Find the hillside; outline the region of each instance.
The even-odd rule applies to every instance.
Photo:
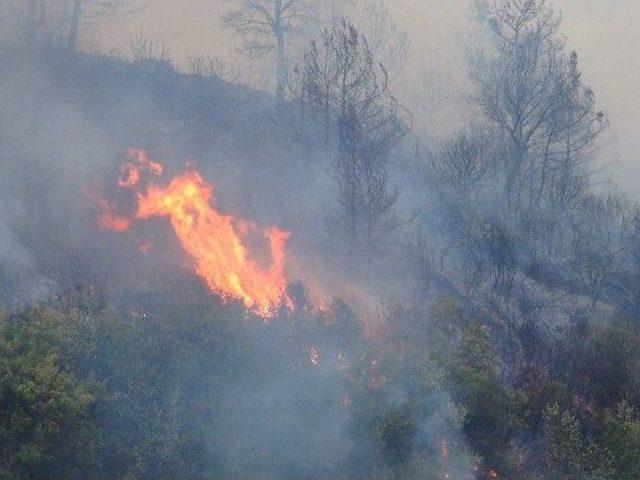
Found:
[[[439,143],[415,127],[412,109],[396,100],[389,75],[357,28],[346,20],[325,28],[284,80],[279,70],[277,97],[209,75],[181,73],[161,55],[128,60],[52,47],[2,47],[0,60],[0,477],[14,479],[281,478],[454,479],[632,479],[640,476],[640,333],[638,321],[640,282],[640,207],[621,193],[594,188],[608,118],[581,73],[577,53],[568,51],[559,32],[560,18],[543,2],[504,2],[486,10],[486,52],[469,61],[474,94],[468,101],[471,123]]]

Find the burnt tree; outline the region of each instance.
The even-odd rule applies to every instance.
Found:
[[[305,115],[312,116],[321,127],[322,140],[328,148],[331,170],[337,189],[338,206],[336,220],[348,239],[348,244],[353,248],[364,241],[369,253],[393,226],[392,212],[398,193],[391,185],[388,166],[391,150],[410,130],[410,120],[406,111],[389,92],[387,71],[376,62],[367,41],[352,24],[344,20],[339,25],[323,30],[319,40],[312,42],[298,71],[298,99],[304,108]]]

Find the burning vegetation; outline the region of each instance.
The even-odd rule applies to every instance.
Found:
[[[166,217],[185,251],[191,256],[195,264],[195,273],[202,278],[212,292],[225,299],[229,298],[241,300],[245,306],[264,318],[272,317],[281,305],[293,306],[286,293],[285,262],[285,247],[289,233],[275,226],[260,231],[269,245],[270,265],[266,268],[261,268],[248,249],[245,240],[250,233],[258,229],[254,224],[221,213],[212,206],[213,196],[213,186],[204,180],[196,170],[188,170],[174,177],[165,186],[150,182],[142,186],[141,179],[145,173],[155,176],[162,176],[163,168],[159,163],[149,160],[146,152],[133,149],[127,152],[127,162],[123,165],[117,185],[121,188],[131,189],[135,193],[136,211],[133,217],[115,215],[110,203],[104,200],[98,202],[102,210],[96,219],[102,228],[122,232],[128,230],[133,220],[146,220],[153,217]]]
[[[640,476],[640,204],[602,184],[597,175],[608,151],[601,142],[609,123],[580,69],[577,53],[569,51],[551,0],[476,0],[468,32],[479,52],[468,56],[469,82],[439,82],[436,65],[403,70],[409,44],[388,6],[434,8],[429,1],[234,0],[208,3],[211,9],[229,3],[222,23],[253,62],[271,56],[273,96],[237,83],[269,69],[242,71],[207,52],[186,62],[188,72],[175,68],[165,49],[144,38],[134,38],[130,59],[81,53],[84,20],[108,14],[142,14],[133,0],[9,0],[0,4],[4,27],[24,28],[9,44],[3,38],[11,28],[0,31],[0,480],[229,479],[639,480]],[[454,103],[458,125],[446,127]],[[179,2],[146,2],[148,10]],[[63,49],[54,40],[69,30]],[[177,164],[183,154],[199,163]]]

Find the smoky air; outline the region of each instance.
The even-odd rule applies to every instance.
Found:
[[[568,2],[564,0],[477,0],[424,2],[420,0],[184,0],[6,0],[0,8],[0,479],[359,479],[506,479],[611,480],[640,478],[640,209],[637,202],[636,91],[630,87],[638,64],[631,50],[640,27],[628,23],[640,11],[633,2]]]

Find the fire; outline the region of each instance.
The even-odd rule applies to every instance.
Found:
[[[115,207],[105,199],[98,197],[94,194],[90,194],[87,190],[85,193],[97,201],[100,211],[97,220],[98,224],[101,229],[119,232],[123,232],[129,229],[131,225],[131,219],[128,217],[120,216],[115,213]]]
[[[441,462],[442,476],[445,480],[451,479],[452,477],[451,473],[449,469],[449,446],[447,440],[441,439],[439,442],[439,446]]]
[[[117,231],[127,231],[133,219],[144,220],[154,217],[167,217],[182,247],[195,261],[195,273],[203,279],[211,291],[225,299],[230,298],[241,300],[247,308],[266,318],[272,317],[279,306],[284,303],[290,307],[290,302],[286,294],[286,281],[284,273],[285,247],[289,233],[276,227],[267,228],[260,232],[268,244],[271,257],[271,266],[263,269],[251,260],[246,242],[247,233],[258,230],[252,223],[242,221],[221,213],[212,206],[213,188],[196,170],[190,169],[172,179],[165,185],[150,183],[146,189],[139,188],[141,171],[147,171],[154,175],[162,175],[162,166],[150,160],[145,152],[131,149],[127,153],[128,162],[122,168],[118,187],[136,189],[137,211],[132,218],[116,216],[108,202],[101,202],[102,212],[97,219],[101,227]]]
[[[309,350],[309,358],[310,362],[314,365],[316,365],[319,363],[320,355],[319,351],[314,347],[310,347]]]
[[[141,170],[147,170],[156,175],[160,175],[164,172],[162,166],[158,163],[150,160],[147,153],[143,150],[137,149],[129,149],[126,153],[128,161],[123,164],[121,168],[121,177],[118,181],[118,186],[124,188],[137,186],[140,180],[140,176]]]

